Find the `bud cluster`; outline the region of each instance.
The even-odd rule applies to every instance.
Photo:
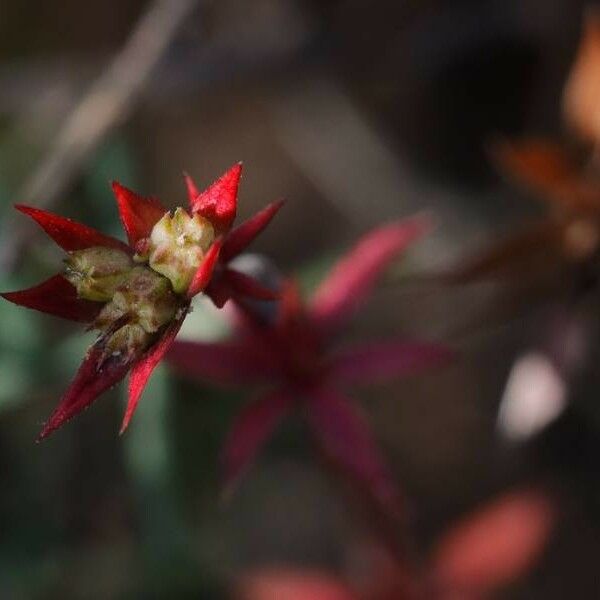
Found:
[[[214,231],[210,222],[197,214],[190,216],[184,209],[178,208],[173,213],[167,212],[154,226],[148,238],[143,238],[136,246],[137,252],[132,259],[125,251],[106,247],[94,247],[70,252],[66,263],[65,276],[75,287],[80,298],[105,303],[93,325],[108,335],[105,347],[108,354],[130,359],[144,351],[154,339],[154,335],[163,327],[174,320],[179,310],[183,309],[185,302],[182,298],[186,291],[207,250],[214,240]]]

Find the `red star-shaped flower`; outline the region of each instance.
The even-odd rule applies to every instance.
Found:
[[[65,271],[30,289],[2,294],[4,298],[14,303],[74,321],[87,323],[90,328],[100,330],[100,336],[90,349],[73,381],[40,433],[39,439],[43,439],[71,418],[89,406],[100,394],[121,380],[131,370],[128,403],[121,430],[127,427],[151,373],[173,342],[188,311],[192,297],[201,292],[208,293],[220,307],[228,298],[247,297],[265,299],[274,295],[252,279],[228,268],[228,262],[248,245],[270,221],[282,204],[273,203],[234,230],[230,229],[236,214],[238,186],[243,166],[236,164],[204,192],[198,192],[187,176],[190,199],[189,211],[179,208],[170,213],[157,199],[142,197],[114,181],[113,186],[122,223],[128,238],[128,244],[74,221],[36,208],[21,206],[15,207],[36,221],[67,254]]]
[[[230,486],[251,462],[260,448],[283,417],[295,408],[301,409],[318,441],[330,458],[363,483],[388,507],[396,506],[396,490],[364,417],[338,389],[340,385],[368,381],[406,374],[447,359],[450,352],[438,345],[410,342],[404,339],[373,343],[334,353],[329,351],[334,335],[368,295],[382,270],[403,250],[428,229],[428,222],[420,217],[378,228],[363,237],[352,251],[343,258],[321,284],[306,306],[302,304],[295,283],[284,284],[277,318],[268,326],[246,316],[238,338],[231,342],[206,344],[190,342],[177,342],[169,353],[171,361],[186,375],[202,379],[239,383],[266,381],[275,385],[268,393],[247,405],[234,424],[223,453],[225,483]]]

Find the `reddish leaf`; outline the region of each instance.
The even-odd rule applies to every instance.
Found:
[[[281,208],[285,202],[279,201],[270,204],[231,231],[228,235],[223,246],[221,261],[227,263],[246,249],[251,242],[262,232]]]
[[[160,337],[132,368],[128,388],[128,402],[125,414],[122,423],[120,434],[123,434],[127,428],[136,409],[140,398],[150,376],[157,365],[167,352],[173,343],[183,323],[187,310],[185,310],[181,318],[169,325]]]
[[[244,470],[252,463],[260,449],[272,432],[292,406],[292,399],[285,391],[278,389],[246,406],[236,419],[223,447],[222,459],[224,482],[226,490],[230,491]]]
[[[359,600],[359,596],[350,590],[342,581],[324,573],[308,571],[292,571],[280,569],[270,569],[251,574],[242,578],[236,586],[233,596],[236,600]]]
[[[228,230],[236,216],[238,187],[242,171],[242,163],[237,163],[208,188],[190,201],[190,207],[192,212],[200,214],[211,222],[218,232],[223,232]],[[190,196],[197,190],[189,175],[186,179],[188,187],[188,192]]]
[[[42,430],[38,437],[38,441],[42,440],[69,420],[92,404],[100,394],[107,390],[123,379],[130,367],[130,363],[125,363],[114,357],[105,358],[102,338],[96,342],[88,352],[73,381]]]
[[[433,567],[440,586],[450,591],[479,593],[489,591],[495,587],[509,583],[525,573],[539,557],[549,538],[555,519],[555,508],[549,498],[539,491],[528,490],[510,493],[465,519],[444,535],[436,546],[433,558]]]
[[[168,360],[184,375],[201,380],[209,380],[226,384],[244,384],[269,379],[277,375],[277,368],[275,357],[265,349],[255,344],[210,343],[180,341],[175,343],[168,354]]]
[[[389,378],[406,376],[420,371],[426,368],[440,365],[446,363],[453,357],[453,353],[447,348],[441,345],[416,342],[403,341],[378,342],[345,351],[335,356],[331,370],[331,377],[345,383],[354,382],[363,382],[384,380]]]
[[[365,418],[349,401],[334,390],[322,388],[311,392],[307,409],[307,418],[316,436],[326,453],[347,472],[365,486],[368,491],[388,510],[394,513],[398,511],[399,495],[392,478],[385,464]]]
[[[5,293],[0,294],[4,299],[19,305],[73,321],[84,322],[90,322],[94,320],[104,304],[78,298],[76,290],[62,275],[55,276],[36,286],[25,290]]]
[[[278,293],[264,286],[254,278],[233,269],[225,269],[223,274],[234,294],[252,299],[261,300],[275,300],[279,297]]]
[[[362,237],[355,247],[342,258],[318,288],[311,301],[311,312],[314,318],[325,325],[338,321],[349,315],[369,293],[381,272],[411,243],[423,235],[430,227],[428,219],[419,216],[375,229]]]
[[[557,143],[550,140],[532,138],[514,142],[503,142],[494,144],[491,149],[493,160],[503,172],[537,194],[543,200],[550,203],[560,212],[576,210],[600,210],[600,187],[594,178],[586,178],[584,169]]]
[[[114,248],[130,252],[129,247],[119,240],[103,234],[92,228],[67,218],[39,209],[22,205],[15,205],[16,209],[34,219],[51,238],[63,249],[68,252],[96,246],[102,246]]]
[[[188,298],[191,298],[204,290],[210,282],[215,268],[217,264],[222,244],[222,240],[219,238],[213,242],[213,243],[206,253],[192,280],[186,294]]]
[[[157,199],[143,197],[115,181],[111,185],[116,198],[121,221],[128,237],[129,243],[133,249],[139,240],[149,236],[154,226],[164,215],[167,211]]]

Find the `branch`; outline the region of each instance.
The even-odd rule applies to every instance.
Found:
[[[19,192],[18,197],[47,209],[69,185],[93,152],[112,129],[127,118],[156,66],[165,53],[179,28],[196,4],[198,0],[154,0],[135,26],[123,48],[93,84],[91,88],[65,122],[39,166]],[[4,227],[2,248],[0,248],[0,271],[8,272],[14,269],[19,260],[26,242],[25,229],[10,222]]]

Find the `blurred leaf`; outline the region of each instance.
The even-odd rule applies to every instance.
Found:
[[[494,588],[511,582],[524,574],[539,558],[552,532],[556,519],[556,508],[552,500],[542,492],[535,490],[520,490],[507,494],[462,520],[442,536],[436,545],[433,562],[434,572],[442,587],[450,591],[459,593],[469,592],[484,593]]]
[[[343,253],[326,253],[306,263],[296,272],[296,276],[300,284],[301,289],[305,296],[311,293],[317,286],[331,269],[334,263],[341,257]]]
[[[597,144],[600,139],[600,110],[599,106],[600,98],[600,14],[597,9],[588,11],[585,19],[582,37],[576,60],[571,70],[570,76],[564,91],[563,106],[566,120],[581,137],[593,143]]]

